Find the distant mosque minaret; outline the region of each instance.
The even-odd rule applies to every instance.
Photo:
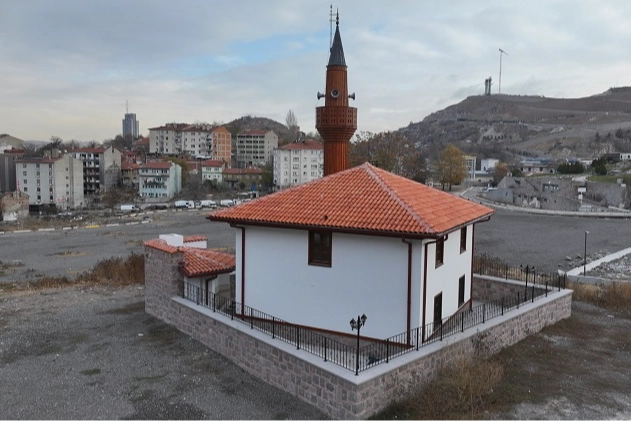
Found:
[[[355,94],[348,95],[347,76],[347,71],[339,28],[339,12],[336,18],[336,30],[330,50],[330,56],[326,73],[326,89],[324,94],[318,92],[318,99],[325,97],[325,105],[321,107],[316,107],[316,128],[324,140],[324,176],[348,169],[350,140],[357,128],[357,109],[349,106],[349,98],[355,99]]]

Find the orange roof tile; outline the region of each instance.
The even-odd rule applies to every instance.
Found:
[[[183,239],[183,243],[192,242],[207,241],[207,237],[203,235],[193,235],[189,236],[185,236]]]
[[[170,169],[172,163],[170,162],[158,161],[154,161],[152,162],[148,162],[140,166],[140,168],[145,169]]]
[[[186,246],[178,247],[168,245],[166,241],[159,239],[145,241],[144,245],[167,253],[172,254],[179,252],[183,252],[183,260],[179,264],[180,270],[187,276],[192,276],[215,275],[234,271],[236,266],[236,260],[234,255],[212,250],[187,247]],[[195,241],[206,240],[206,237],[200,235],[184,237],[184,242],[191,242]]]
[[[135,170],[139,168],[140,166],[141,165],[132,162],[124,161],[121,164],[121,170]]]
[[[483,219],[493,214],[492,209],[393,174],[366,163],[359,166],[280,192],[209,215],[210,220],[248,224],[293,227],[308,227],[388,234],[402,234],[423,237],[435,237],[467,224]]]
[[[236,261],[235,256],[225,253],[211,250],[183,247],[179,248],[184,252],[184,259],[183,264],[180,264],[180,268],[185,275],[191,277],[191,276],[214,275],[222,273],[228,273],[234,271],[236,266]]]
[[[279,147],[279,149],[284,150],[323,150],[323,144],[315,140],[311,139],[307,139],[307,140],[300,142],[289,143],[289,144]]]
[[[223,161],[219,160],[207,160],[202,163],[202,167],[223,167],[224,163]]]

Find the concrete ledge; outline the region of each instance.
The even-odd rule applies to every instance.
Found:
[[[88,225],[83,228],[91,229],[96,228],[100,228],[100,225]]]
[[[118,223],[112,223],[114,224],[106,224],[105,227],[113,227],[121,225]]]
[[[37,230],[40,232],[46,232],[55,231],[55,228],[41,228]]]
[[[13,231],[13,233],[25,233],[32,232],[32,230],[15,230],[17,231]]]

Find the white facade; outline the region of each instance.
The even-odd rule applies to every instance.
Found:
[[[368,337],[384,339],[433,321],[434,297],[442,291],[443,297],[441,318],[447,317],[455,313],[459,307],[458,296],[459,278],[465,276],[464,303],[468,302],[471,296],[471,262],[473,226],[467,227],[467,246],[465,252],[460,253],[460,230],[450,233],[445,243],[443,265],[435,267],[435,244],[430,240],[409,240],[412,245],[410,283],[408,291],[408,245],[399,238],[357,235],[334,232],[332,238],[332,267],[313,266],[308,264],[308,230],[281,229],[246,226],[245,231],[245,280],[241,265],[237,265],[236,282],[236,301],[292,323],[352,334],[349,324],[350,319],[366,313],[368,320],[361,333]],[[236,261],[242,262],[242,229],[237,231]],[[423,306],[423,288],[426,283],[425,306]],[[281,257],[283,264],[273,264]],[[408,322],[408,293],[410,301]],[[425,249],[429,255],[425,261]],[[427,283],[423,278],[427,272]]]
[[[322,145],[316,142],[312,142],[315,144],[304,147],[296,144],[290,144],[274,150],[274,161],[273,176],[275,188],[282,189],[302,184],[323,177],[324,154]]]
[[[168,200],[173,198],[177,193],[181,191],[182,186],[181,167],[173,162],[154,162],[145,164],[140,167],[138,172],[139,182],[139,194],[146,202]]]
[[[29,196],[29,205],[54,205],[59,209],[74,209],[84,205],[83,182],[83,165],[81,161],[73,158],[70,154],[58,158],[35,160],[24,160],[16,162],[16,177],[18,190]]]
[[[208,161],[203,163],[202,164],[202,181],[211,181],[215,183],[223,183],[223,177],[222,177],[224,166],[223,162],[219,161]]]
[[[163,154],[170,155],[187,154],[193,156],[210,156],[210,151],[212,148],[212,126],[208,125],[192,125],[184,123],[173,123],[163,126],[149,129],[149,152],[152,154]]]
[[[481,159],[481,168],[480,166],[481,171],[487,171],[494,170],[495,166],[499,163],[499,159],[489,158],[484,158],[486,159]]]
[[[262,166],[269,162],[273,157],[274,149],[278,147],[278,135],[272,131],[249,131],[237,134],[236,145],[237,161],[246,165]]]

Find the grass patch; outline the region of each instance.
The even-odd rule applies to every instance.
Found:
[[[573,290],[573,299],[587,302],[612,310],[621,310],[630,311],[631,307],[631,283],[617,283],[589,284],[572,282],[568,284],[568,288]]]
[[[101,370],[98,368],[94,368],[92,369],[84,370],[80,372],[82,374],[87,376],[91,376],[96,375],[101,373]]]
[[[436,377],[412,397],[392,404],[382,411],[374,415],[371,419],[465,419],[480,418],[486,408],[488,398],[504,376],[504,368],[501,363],[489,360],[461,360],[453,366],[441,370]]]
[[[68,286],[83,285],[93,285],[102,284],[116,286],[122,286],[134,284],[144,284],[144,254],[139,254],[133,253],[126,258],[114,257],[99,261],[92,270],[79,274],[76,278],[43,276],[39,279],[24,283],[23,282],[3,285],[3,289],[8,290],[37,289],[59,288]]]

